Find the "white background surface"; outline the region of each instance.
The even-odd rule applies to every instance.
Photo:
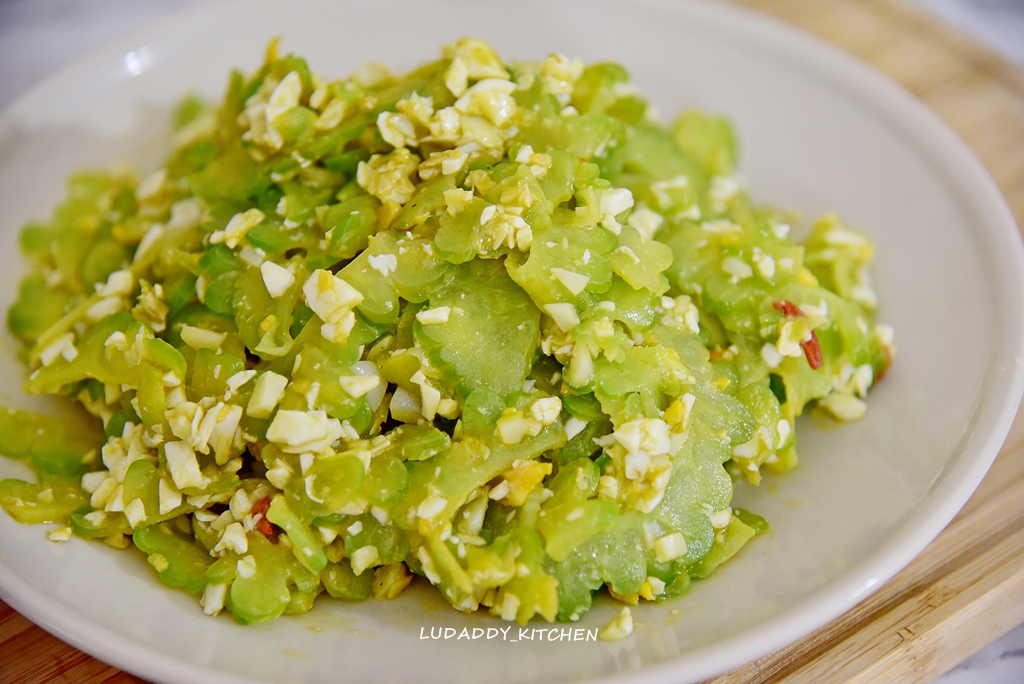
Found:
[[[110,38],[200,3],[205,0],[0,0],[0,109],[5,107],[36,82]],[[1024,66],[1024,0],[912,0],[918,5],[955,24],[1008,59]],[[937,681],[941,684],[1010,684],[1024,681],[1024,626],[1020,626]]]

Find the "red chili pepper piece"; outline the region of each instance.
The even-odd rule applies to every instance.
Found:
[[[816,332],[812,331],[809,339],[801,342],[800,345],[804,352],[810,367],[815,370],[821,367],[823,360],[820,344]]]
[[[273,525],[265,516],[271,502],[270,497],[265,497],[258,500],[253,504],[251,512],[253,516],[259,515],[260,517],[255,525],[255,529],[266,537],[270,537],[274,533]]]
[[[797,317],[801,317],[804,315],[797,305],[787,300],[782,300],[773,303],[772,307],[781,312],[786,316]]]
[[[265,514],[266,510],[268,509],[272,499],[268,496],[260,499],[253,503],[251,511],[254,515],[257,514]]]
[[[882,349],[885,355],[886,359],[884,364],[877,372],[875,380],[876,383],[882,380],[892,365],[892,355],[890,349],[887,347],[883,346]]]
[[[268,521],[265,517],[261,517],[255,526],[255,529],[269,539],[273,535],[274,531],[273,524]]]

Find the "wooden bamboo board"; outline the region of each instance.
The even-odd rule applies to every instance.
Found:
[[[1020,413],[991,472],[957,518],[912,564],[860,605],[814,634],[734,672],[710,680],[705,684],[794,684],[798,682],[858,684],[927,683],[1024,620],[1024,413]],[[983,161],[1005,195],[1019,225],[1024,225],[1024,73],[964,37],[896,0],[734,0],[741,4],[797,25],[853,53],[903,84],[951,125]],[[102,663],[52,637],[0,601],[0,684],[128,684],[143,681]]]

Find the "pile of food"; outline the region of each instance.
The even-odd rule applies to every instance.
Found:
[[[24,390],[73,397],[92,415],[78,423],[15,410],[0,411],[0,452],[33,463],[39,482],[0,481],[0,506],[22,523],[54,523],[49,539],[85,538],[140,549],[165,583],[197,594],[209,615],[227,609],[243,624],[309,610],[321,592],[345,599],[394,598],[419,574],[461,611],[485,607],[504,620],[580,620],[602,586],[626,604],[675,598],[727,560],[766,526],[759,516],[731,507],[734,481],[796,465],[794,419],[810,404],[843,421],[863,416],[866,393],[891,363],[892,330],[871,322],[876,300],[867,278],[873,243],[832,215],[816,221],[803,245],[793,242],[787,214],[753,205],[737,172],[735,135],[726,120],[691,110],[666,128],[655,122],[622,67],[551,56],[538,63],[505,64],[487,43],[465,38],[444,48],[443,58],[400,78],[371,63],[345,79],[329,81],[271,43],[263,66],[251,76],[234,73],[219,107],[189,98],[176,111],[175,148],[164,167],[139,182],[128,169],[76,174],[50,222],[26,225],[20,246],[34,263],[7,318],[31,371]]]

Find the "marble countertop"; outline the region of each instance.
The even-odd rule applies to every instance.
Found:
[[[209,0],[23,0],[0,0],[0,109],[5,107],[38,81],[113,37]],[[1008,60],[1024,68],[1024,0],[910,0],[913,4],[953,24]],[[1024,681],[1024,625],[1020,625],[937,680],[935,684],[1017,684]]]

